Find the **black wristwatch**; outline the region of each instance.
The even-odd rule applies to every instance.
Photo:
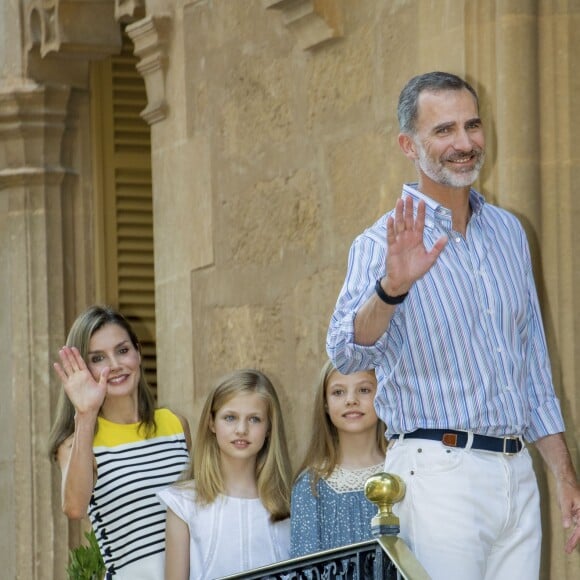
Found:
[[[391,296],[386,293],[383,288],[381,284],[382,277],[376,281],[375,287],[375,291],[379,298],[385,303],[389,305],[397,305],[403,302],[407,296],[409,292],[396,296]]]

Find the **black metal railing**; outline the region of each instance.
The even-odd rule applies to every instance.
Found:
[[[397,580],[401,579],[396,566],[375,539],[284,561],[268,566],[225,577],[221,580],[297,580]]]

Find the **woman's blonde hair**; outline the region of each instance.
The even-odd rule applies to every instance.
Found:
[[[341,460],[338,430],[331,420],[327,410],[327,404],[326,391],[329,380],[332,374],[338,371],[331,361],[327,360],[320,372],[315,397],[312,419],[311,439],[303,461],[296,474],[295,480],[306,470],[310,471],[311,477],[311,487],[313,495],[316,495],[316,487],[320,479],[329,477]],[[385,437],[386,424],[378,418],[376,428],[376,443],[382,453],[386,453],[387,441]],[[374,374],[373,369],[366,371]]]
[[[208,396],[202,410],[195,439],[191,464],[185,475],[183,484],[187,485],[187,480],[195,480],[196,500],[202,504],[210,504],[221,494],[225,493],[224,482],[220,457],[220,450],[215,436],[210,427],[210,422],[215,420],[216,414],[229,400],[238,395],[258,393],[266,402],[269,428],[269,433],[262,448],[257,455],[256,474],[258,493],[261,501],[270,514],[272,522],[286,519],[290,515],[291,469],[280,402],[271,381],[260,371],[252,369],[239,369],[221,378]]]
[[[65,344],[70,347],[76,347],[86,363],[89,350],[90,341],[93,334],[108,324],[113,324],[117,325],[126,331],[134,347],[140,352],[140,343],[129,321],[119,312],[108,306],[94,305],[78,316],[71,327]],[[56,417],[49,436],[49,456],[55,459],[58,448],[74,431],[74,421],[75,409],[62,387],[61,389],[57,409]],[[140,368],[140,377],[138,385],[138,412],[140,423],[145,429],[146,436],[150,436],[156,432],[155,415],[155,403],[153,393],[146,380],[142,362]]]

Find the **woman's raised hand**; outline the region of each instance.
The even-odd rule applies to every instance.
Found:
[[[60,363],[56,362],[53,366],[61,380],[65,391],[77,413],[98,413],[104,401],[107,391],[107,382],[110,371],[109,366],[103,369],[97,382],[91,373],[77,348],[65,346],[59,350]]]

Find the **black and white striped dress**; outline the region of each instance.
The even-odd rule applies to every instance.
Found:
[[[153,437],[145,439],[142,430],[138,430],[138,424],[116,424],[99,417],[98,430],[93,443],[93,449],[97,464],[97,479],[89,507],[89,516],[107,568],[107,579],[124,580],[160,580],[164,574],[165,528],[166,511],[156,497],[156,492],[174,483],[186,466],[189,460],[185,437],[181,421],[168,409],[158,409],[155,413],[157,431]]]

